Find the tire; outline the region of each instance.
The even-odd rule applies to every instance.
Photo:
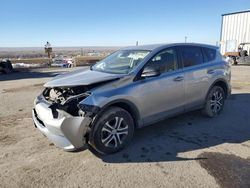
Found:
[[[219,115],[222,111],[224,107],[225,97],[225,92],[222,87],[218,86],[214,86],[209,92],[206,99],[206,103],[204,108],[203,110],[203,114],[209,117],[215,117]]]
[[[233,61],[233,65],[237,65],[238,63],[236,59],[236,57],[232,57]]]
[[[115,153],[121,150],[129,144],[133,137],[134,131],[134,122],[132,117],[129,112],[121,108],[117,107],[109,107],[105,112],[100,115],[100,117],[96,117],[93,123],[93,128],[92,126],[91,131],[89,137],[89,142],[90,144],[98,153],[103,154],[108,154]]]

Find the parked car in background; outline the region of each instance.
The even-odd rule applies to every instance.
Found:
[[[0,72],[7,73],[9,73],[13,71],[13,69],[11,61],[7,59],[4,59],[0,61]]]
[[[128,47],[114,53],[92,66],[87,70],[79,70],[58,76],[44,85],[45,89],[34,101],[33,118],[36,127],[54,143],[65,150],[74,150],[83,146],[87,143],[91,145],[97,151],[103,154],[107,154],[116,152],[122,149],[130,143],[134,134],[135,129],[143,127],[172,116],[189,111],[197,109],[201,109],[206,116],[215,117],[222,113],[225,100],[231,92],[230,80],[231,76],[230,65],[224,61],[217,47],[202,44],[184,43],[178,44],[154,45]]]
[[[69,68],[74,66],[74,62],[73,59],[69,58],[54,58],[52,61],[51,66],[54,67],[60,67]]]

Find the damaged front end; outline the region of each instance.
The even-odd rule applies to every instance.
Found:
[[[45,135],[56,145],[61,148],[68,151],[74,150],[80,148],[84,146],[86,142],[86,136],[89,130],[89,126],[91,123],[94,116],[99,110],[99,108],[87,105],[88,106],[78,104],[92,93],[89,92],[90,88],[83,86],[78,86],[76,87],[65,87],[45,88],[41,95],[36,98],[34,102],[34,108],[32,112],[34,122],[36,127]]]

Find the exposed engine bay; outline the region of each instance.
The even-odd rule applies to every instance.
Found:
[[[84,92],[87,92],[88,90],[89,89],[85,86],[77,86],[79,87],[75,87],[67,88],[69,87],[63,88],[46,88],[43,93],[44,96],[46,100],[53,103],[57,103],[63,105],[69,101],[70,99],[77,98],[81,98],[81,99],[88,95],[88,94]]]
[[[90,92],[88,92],[89,88],[85,86],[79,86],[75,87],[67,87],[61,88],[57,87],[53,88],[46,88],[43,92],[43,96],[47,102],[51,103],[51,107],[50,107],[54,113],[55,115],[56,113],[56,109],[61,109],[74,116],[81,116],[85,115],[83,113],[78,107],[79,102],[83,100],[85,98],[90,95]]]
[[[97,87],[106,83],[112,82],[114,79],[113,80],[109,80],[96,83],[87,86],[81,85],[82,86],[66,87],[54,87],[50,88],[50,87],[45,88],[45,89],[42,94],[45,100],[51,104],[50,108],[51,108],[56,118],[57,116],[57,109],[60,109],[74,116],[85,116],[86,114],[90,115],[94,115],[95,114],[100,110],[99,107],[86,105],[80,107],[79,104],[80,102],[91,94],[90,90],[93,88]]]

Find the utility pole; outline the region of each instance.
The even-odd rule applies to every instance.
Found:
[[[185,36],[185,43],[187,43],[187,38],[189,37]]]

